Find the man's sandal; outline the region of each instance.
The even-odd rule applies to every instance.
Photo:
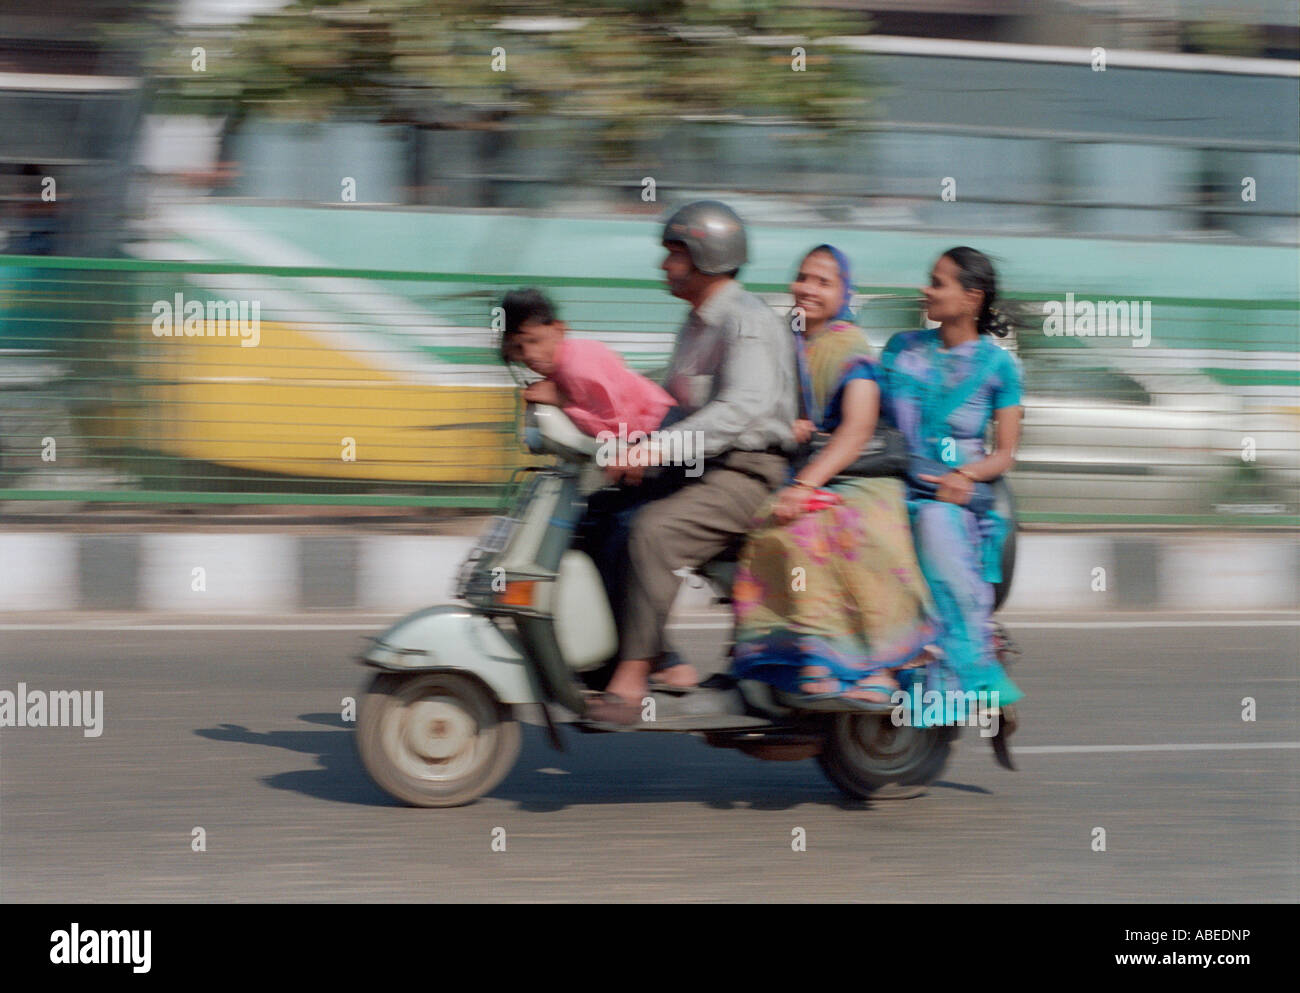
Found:
[[[603,724],[633,726],[641,722],[641,706],[616,694],[607,693],[595,694],[588,698],[583,716],[585,720]]]
[[[670,683],[659,679],[651,678],[647,681],[651,692],[662,692],[674,695],[685,695],[696,691],[700,689],[700,684],[695,684],[683,685]]]

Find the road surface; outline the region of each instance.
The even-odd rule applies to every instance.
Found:
[[[350,660],[369,624],[362,618],[293,617],[245,622],[78,616],[45,620],[0,619],[0,688],[103,690],[103,734],[88,738],[79,728],[0,728],[0,901],[1295,901],[1300,898],[1297,615],[1112,615],[1085,618],[1020,616],[1008,620],[1026,655],[1013,674],[1026,691],[1014,774],[995,766],[988,744],[967,728],[941,781],[923,798],[863,805],[845,801],[812,761],[768,763],[680,734],[565,735],[568,751],[555,753],[535,726],[525,728],[524,750],[514,770],[489,796],[466,808],[423,810],[400,806],[367,780],[354,751],[352,729],[340,716],[343,697],[357,696],[368,674]],[[698,617],[676,635],[696,659],[711,659],[722,637]],[[1256,700],[1257,720],[1241,719],[1246,696]],[[194,828],[202,828],[206,851],[193,851]],[[505,851],[492,850],[497,828],[504,829]],[[1095,851],[1098,827],[1105,831],[1105,851]],[[807,851],[792,850],[798,828]]]

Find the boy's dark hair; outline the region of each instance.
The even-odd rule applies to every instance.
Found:
[[[534,322],[548,324],[558,320],[558,312],[548,297],[538,289],[530,288],[508,291],[503,298],[501,304],[504,314],[504,329],[501,340],[501,353],[504,360],[509,361],[506,355],[506,347],[510,338],[518,333],[522,324]]]

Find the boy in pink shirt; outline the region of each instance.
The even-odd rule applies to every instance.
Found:
[[[594,437],[603,431],[629,435],[636,431],[648,432],[659,428],[674,400],[670,394],[647,378],[630,370],[618,354],[601,342],[565,337],[567,328],[546,296],[534,288],[508,292],[503,300],[505,327],[501,349],[506,362],[519,362],[546,378],[525,388],[523,398],[530,402],[559,406],[581,431]]]

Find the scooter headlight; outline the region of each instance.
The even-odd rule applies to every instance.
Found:
[[[523,607],[533,607],[536,582],[532,580],[511,580],[504,583],[504,589],[499,592],[497,598],[499,603],[504,606]]]

